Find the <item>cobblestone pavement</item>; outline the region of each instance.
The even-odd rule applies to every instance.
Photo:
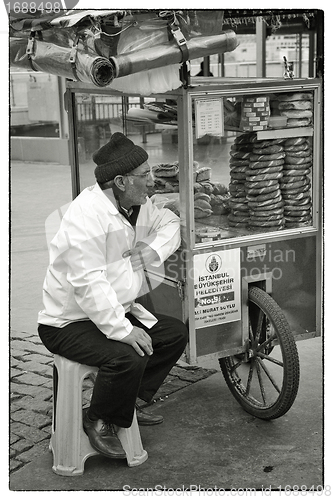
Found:
[[[38,334],[16,331],[11,331],[11,342],[10,397],[11,401],[10,408],[11,412],[10,427],[10,472],[15,472],[48,450],[52,421],[53,356],[43,345],[39,339]],[[184,364],[180,361],[171,371],[156,395],[156,399],[167,398],[170,394],[183,388],[216,372],[216,370],[209,370]],[[90,399],[93,383],[91,379],[87,378],[84,383],[83,390],[83,405],[87,405]],[[145,406],[144,402],[140,402],[140,406]]]

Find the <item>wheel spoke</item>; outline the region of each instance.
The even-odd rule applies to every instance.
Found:
[[[284,366],[283,362],[269,356],[259,351],[259,353],[257,350],[256,355],[259,357],[265,359],[282,367]]]
[[[261,359],[259,359],[257,360],[264,371],[271,382],[273,386],[280,395],[281,390],[275,381],[273,377],[268,370],[264,363]]]
[[[258,340],[259,342],[260,335],[262,331],[263,321],[264,317],[264,313],[260,308],[259,313],[259,314],[257,326],[255,336],[255,341]]]
[[[249,334],[252,345],[253,345],[254,341],[253,328],[252,329],[251,319],[249,319]]]
[[[251,363],[248,377],[246,389],[246,396],[248,396],[249,395],[250,387],[252,379],[253,373],[253,366],[254,364],[251,360]]]
[[[266,348],[270,342],[271,343],[273,340],[277,339],[277,337],[276,333],[272,336],[271,336],[268,338],[257,347],[256,351],[258,352]]]
[[[230,372],[231,370],[231,373],[235,371],[243,362],[241,359],[240,361],[239,361],[231,367]]]
[[[264,387],[263,383],[262,376],[260,369],[260,365],[259,365],[258,361],[255,360],[256,366],[256,370],[257,372],[260,389],[264,405],[266,405],[266,396]]]

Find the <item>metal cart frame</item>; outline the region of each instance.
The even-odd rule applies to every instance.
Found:
[[[190,337],[186,355],[189,363],[197,363],[206,358],[219,358],[223,373],[232,392],[246,410],[261,418],[275,418],[288,411],[297,393],[299,373],[297,351],[289,337],[298,340],[321,336],[322,312],[322,177],[323,163],[322,140],[322,88],[320,79],[298,79],[294,80],[270,79],[249,79],[241,80],[218,78],[193,78],[190,86],[152,97],[177,100],[178,109],[178,142],[181,222],[182,228],[182,247],[177,253],[177,278],[165,274],[163,283],[148,297],[148,305],[153,303],[154,310],[158,310],[160,301],[161,309],[165,312],[164,296],[169,296],[172,309],[179,301],[178,314],[188,325]],[[313,138],[313,172],[312,176],[313,210],[313,220],[310,226],[272,231],[199,243],[195,239],[195,230],[192,169],[188,167],[193,164],[193,120],[192,115],[193,103],[198,99],[222,98],[258,94],[262,95],[274,92],[298,92],[311,91],[314,97],[313,126],[287,129],[263,130],[256,133],[259,140],[304,136]],[[274,295],[274,277],[271,270],[265,271],[257,265],[258,273],[252,273],[253,266],[246,264],[241,273],[240,283],[241,291],[241,320],[211,327],[206,337],[211,339],[211,350],[207,352],[204,329],[196,329],[194,281],[192,270],[197,256],[239,249],[246,255],[259,256],[270,248],[284,248],[295,243],[299,256],[303,248],[307,247],[314,270],[312,280],[307,286],[315,292],[315,312],[309,326],[294,330],[283,323],[282,337],[286,335],[289,350],[293,351],[288,371],[292,371],[290,380],[286,382],[287,389],[282,388],[280,392],[285,392],[282,403],[270,405],[255,403],[249,398],[248,387],[240,387],[239,376],[235,377],[240,365],[249,365],[253,354],[253,334],[249,330],[249,295],[252,306],[259,307],[264,299],[264,310],[266,328],[276,321],[282,321],[283,311],[276,313],[274,304],[266,296]],[[75,93],[124,95],[105,88],[101,89],[77,82],[67,82],[66,106],[69,116],[70,150],[73,198],[80,193],[80,178],[75,107]],[[260,356],[268,359],[273,348],[282,343],[280,338],[276,338],[268,345],[266,338]],[[306,274],[305,264],[298,273]],[[162,300],[157,295],[157,290],[162,291]],[[252,371],[247,379],[253,376]],[[221,346],[221,336],[224,340]]]

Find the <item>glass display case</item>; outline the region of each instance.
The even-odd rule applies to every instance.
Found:
[[[189,325],[190,339],[187,355],[189,362],[199,362],[202,357],[220,357],[246,352],[249,340],[249,314],[248,299],[249,287],[254,283],[272,296],[282,309],[296,339],[320,335],[321,313],[321,234],[322,150],[321,143],[322,97],[321,82],[317,79],[291,80],[275,79],[257,79],[193,78],[189,87],[146,98],[124,95],[115,91],[97,90],[84,84],[69,82],[66,99],[70,117],[73,196],[94,182],[94,164],[90,156],[116,131],[122,131],[148,152],[154,180],[148,196],[160,207],[169,208],[181,217],[182,246],[159,271],[149,269],[149,293],[142,299],[152,311],[163,312],[182,318]]]

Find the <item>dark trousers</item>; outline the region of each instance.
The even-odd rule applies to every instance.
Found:
[[[99,367],[94,386],[89,412],[90,417],[110,422],[122,427],[130,427],[132,422],[136,398],[140,397],[144,401],[149,402],[185,349],[188,338],[188,331],[184,323],[174,318],[155,314],[158,321],[150,330],[129,313],[127,317],[133,325],[144,329],[152,337],[153,354],[141,356],[131,346],[121,342],[108,339],[90,320],[85,321],[73,322],[62,328],[58,328],[39,324],[38,333],[43,343],[50,352],[57,354],[82,364]]]

